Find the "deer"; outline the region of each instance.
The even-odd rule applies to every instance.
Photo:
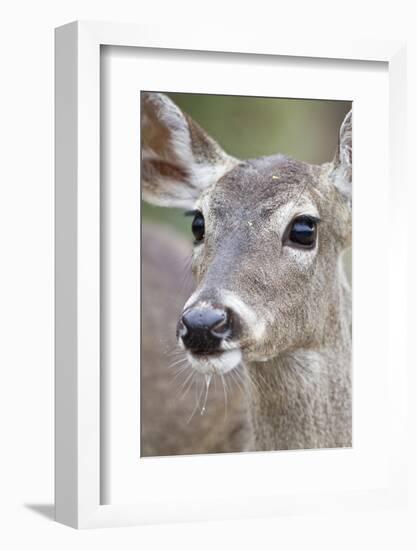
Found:
[[[352,110],[345,117],[340,128],[333,160],[318,166],[280,154],[243,160],[232,157],[188,115],[163,93],[141,92],[141,183],[143,200],[155,205],[183,209],[190,217],[193,237],[192,268],[195,285],[178,316],[175,336],[178,348],[186,356],[187,368],[205,378],[208,388],[213,377],[223,378],[239,370],[245,373],[241,379],[247,391],[244,405],[247,428],[239,451],[264,451],[350,447],[352,443],[351,353],[351,290],[342,265],[342,255],[351,245],[352,207]]]

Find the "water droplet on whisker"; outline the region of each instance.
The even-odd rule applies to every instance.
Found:
[[[206,407],[207,403],[208,393],[212,377],[212,375],[211,373],[203,375],[205,376],[205,394],[203,403],[200,413],[201,411],[201,415],[204,415],[206,411]]]

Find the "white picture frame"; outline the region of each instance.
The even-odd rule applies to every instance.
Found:
[[[405,46],[402,42],[370,41],[313,42],[309,40],[280,43],[279,38],[254,34],[251,38],[242,32],[213,34],[197,28],[186,37],[177,35],[173,29],[106,23],[75,22],[56,29],[56,421],[56,520],[76,528],[130,525],[140,523],[181,520],[257,516],[322,509],[397,505],[405,499],[406,481],[404,467],[405,415],[403,401],[406,373],[405,330],[395,332],[396,357],[395,374],[389,372],[389,404],[396,445],[386,457],[389,471],[384,487],[332,493],[289,491],[283,500],[261,495],[249,505],[227,507],[219,500],[190,514],[190,508],[177,506],[174,495],[167,495],[164,506],[150,498],[148,507],[133,503],[101,504],[101,417],[104,413],[100,397],[100,300],[100,48],[104,45],[242,54],[251,54],[309,59],[322,58],[337,60],[378,61],[388,63],[389,85],[389,135],[391,224],[398,227],[404,207],[401,200],[405,184],[404,172],[405,130]],[[390,284],[405,288],[406,246],[391,246],[395,238],[395,230],[390,238],[388,250],[395,269],[390,270]],[[390,315],[405,324],[405,292],[389,303]]]

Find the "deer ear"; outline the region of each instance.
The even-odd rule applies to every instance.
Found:
[[[344,119],[340,129],[339,136],[338,149],[333,162],[333,168],[331,174],[332,180],[341,193],[350,200],[352,193],[352,111],[351,109]]]
[[[143,199],[155,205],[185,208],[191,208],[202,191],[232,168],[238,161],[224,152],[217,143],[204,132],[189,116],[184,113],[164,94],[144,92],[141,96],[142,122],[141,126],[142,146],[141,165],[142,195]]]

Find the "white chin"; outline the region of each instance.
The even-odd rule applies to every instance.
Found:
[[[206,374],[212,373],[223,374],[238,366],[241,361],[242,357],[240,349],[235,349],[231,350],[225,351],[213,356],[197,356],[190,353],[187,353],[188,360],[193,368],[199,372]]]

